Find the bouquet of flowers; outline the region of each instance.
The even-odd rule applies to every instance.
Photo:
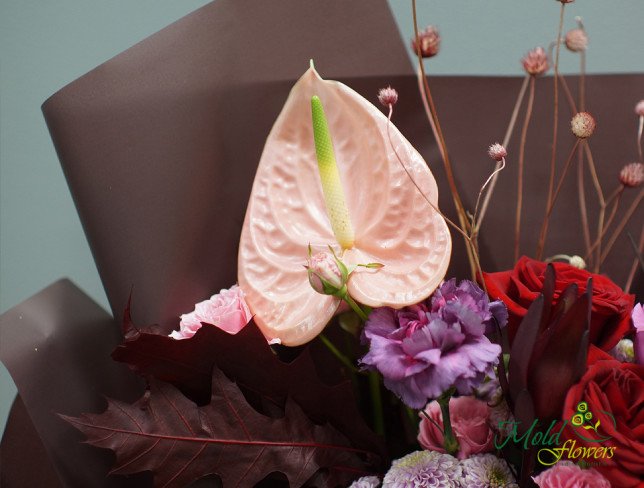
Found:
[[[170,336],[159,326],[135,324],[130,314],[138,305],[135,289],[123,316],[123,340],[111,356],[145,379],[145,394],[133,403],[109,399],[105,412],[63,417],[86,436],[88,444],[115,452],[112,476],[151,471],[155,486],[178,487],[211,477],[226,486],[481,487],[637,487],[644,476],[644,392],[644,310],[628,292],[642,259],[644,232],[633,242],[628,279],[623,289],[601,273],[605,260],[642,203],[644,174],[641,143],[644,120],[644,100],[635,104],[636,159],[619,170],[616,187],[607,195],[597,176],[590,142],[597,122],[586,109],[583,69],[587,37],[583,24],[563,35],[566,1],[561,0],[559,35],[548,49],[534,48],[521,60],[526,73],[502,143],[491,143],[487,152],[493,164],[470,209],[466,208],[453,175],[450,153],[422,61],[439,53],[440,37],[435,27],[418,30],[414,1],[415,37],[410,45],[418,57],[418,85],[421,102],[439,149],[456,217],[451,219],[438,206],[438,188],[430,167],[394,124],[397,98],[411,95],[384,86],[377,95],[380,109],[344,84],[323,79],[312,64],[294,86],[268,137],[258,166],[239,241],[237,281],[183,314]],[[525,151],[539,76],[554,70],[553,132],[548,189],[534,258],[521,255]],[[513,230],[514,269],[500,271],[487,269],[478,245],[487,212],[494,212],[493,191],[505,167],[517,161],[517,197]],[[557,255],[543,256],[552,219],[564,183],[576,161],[584,256],[561,249]],[[562,48],[570,50],[583,60],[577,100],[558,69]],[[564,99],[571,113],[572,142],[566,161],[557,161],[559,105]],[[448,276],[453,241],[463,240],[470,273],[466,280]],[[584,176],[591,179],[599,210],[596,222],[591,222]],[[506,151],[523,106],[523,120],[516,157]],[[638,192],[626,209],[619,207],[624,193]]]

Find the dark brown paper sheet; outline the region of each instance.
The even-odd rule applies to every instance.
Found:
[[[400,91],[393,121],[426,158],[439,183],[441,207],[453,216],[452,205],[439,156],[423,111],[407,54],[385,1],[366,0],[349,2],[218,0],[159,32],[60,90],[43,105],[44,113],[115,317],[120,317],[131,289],[134,293],[133,319],[140,323],[161,323],[168,331],[177,325],[177,316],[192,309],[194,303],[235,282],[237,245],[254,174],[264,141],[294,81],[306,70],[310,57],[323,77],[342,80],[376,104],[377,89],[390,84]],[[105,480],[110,454],[78,444],[81,436],[55,416],[56,412],[71,414],[102,409],[102,394],[131,398],[137,388],[128,372],[111,362],[108,354],[118,340],[118,330],[108,315],[70,283],[62,280],[2,316],[0,355],[16,382],[22,401],[16,403],[1,447],[0,476],[4,486],[26,486],[19,481],[26,471],[13,454],[27,448],[18,432],[38,432],[44,445],[30,475],[51,476],[53,465],[62,486],[128,486],[124,479]],[[517,78],[443,77],[430,80],[466,206],[472,209],[479,187],[494,166],[485,153],[488,144],[502,139],[521,81]],[[598,119],[598,129],[591,142],[602,180],[610,191],[620,167],[636,157],[634,103],[642,97],[644,75],[589,76],[588,107]],[[538,79],[535,112],[527,144],[526,205],[522,249],[533,254],[545,202],[550,144],[552,78]],[[511,266],[517,144],[516,137],[509,146],[508,168],[502,173],[480,238],[483,268],[496,271]],[[555,212],[546,254],[581,254],[581,230],[574,180],[568,179]],[[633,254],[626,239],[620,239],[607,266],[616,282],[622,286]],[[451,274],[467,276],[462,243],[456,235]],[[574,142],[564,121],[560,123],[559,164]],[[640,209],[627,228],[638,238],[643,215]],[[562,121],[570,114],[562,100]],[[629,192],[622,203],[626,207],[635,192]],[[16,421],[27,427],[17,430]]]

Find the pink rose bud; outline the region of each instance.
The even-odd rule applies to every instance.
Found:
[[[386,88],[379,89],[378,98],[379,101],[383,106],[388,107],[397,103],[398,99],[398,95],[397,91],[390,86]]]
[[[465,459],[474,454],[490,452],[494,450],[493,440],[494,434],[490,426],[490,408],[485,402],[471,397],[466,396],[456,398],[452,397],[449,404],[452,429],[458,441],[460,448],[457,455],[458,459]],[[422,414],[419,428],[418,441],[424,449],[445,453],[443,434],[434,423],[430,421]],[[427,415],[442,428],[443,424],[440,406],[435,400],[424,409]]]
[[[621,184],[627,187],[637,187],[643,183],[644,179],[644,164],[636,162],[634,162],[624,166],[620,172],[619,176],[619,180]]]
[[[533,76],[543,75],[549,68],[548,58],[546,52],[542,47],[537,47],[526,54],[522,59],[522,65],[527,73]]]
[[[638,116],[643,117],[644,117],[644,100],[640,100],[636,105],[635,108],[635,112]]]
[[[586,50],[588,43],[588,39],[587,35],[583,29],[576,28],[571,30],[566,33],[564,41],[567,48],[571,51],[576,52],[580,52]]]
[[[230,334],[236,334],[248,324],[252,318],[252,314],[244,299],[244,294],[239,286],[235,285],[228,289],[222,289],[219,294],[214,295],[209,299],[197,304],[193,312],[181,316],[180,330],[171,332],[170,336],[178,340],[191,338],[204,324],[209,324],[219,328]]]
[[[596,127],[596,122],[592,115],[587,112],[579,112],[572,118],[571,123],[571,129],[574,135],[580,139],[584,139],[590,137],[593,133]]]
[[[306,266],[308,273],[309,281],[313,289],[317,292],[321,294],[333,295],[339,291],[345,286],[346,282],[339,264],[335,257],[331,254],[327,252],[320,252],[310,257]]]
[[[432,57],[439,53],[441,38],[437,29],[435,26],[430,25],[418,33],[418,38],[412,40],[412,49],[417,54],[420,50],[420,55],[424,58]]]
[[[504,146],[498,143],[496,143],[489,146],[488,150],[488,154],[493,160],[500,161],[507,156],[507,152]]]

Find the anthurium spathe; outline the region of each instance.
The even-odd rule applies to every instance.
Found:
[[[430,206],[410,179],[401,163],[405,165],[419,187],[433,204],[437,206],[438,194],[436,183],[424,160],[394,126],[390,126],[391,143],[387,135],[387,118],[373,105],[342,83],[323,80],[312,66],[295,84],[267,139],[256,175],[241,235],[238,265],[238,280],[257,324],[267,338],[280,340],[285,345],[298,345],[308,342],[321,332],[336,311],[340,301],[336,296],[319,294],[310,286],[306,263],[309,244],[314,253],[332,248],[347,266],[365,263],[382,263],[382,268],[355,267],[347,284],[349,295],[358,302],[373,307],[387,306],[398,308],[416,303],[428,297],[441,282],[447,269],[451,252],[451,238],[444,219]],[[324,112],[335,161],[318,161],[312,123],[312,97],[317,97]],[[333,215],[325,194],[340,195],[347,212],[339,216],[350,229],[349,234],[338,231],[337,215]],[[337,171],[338,178],[332,177],[332,187],[323,188],[324,171]]]

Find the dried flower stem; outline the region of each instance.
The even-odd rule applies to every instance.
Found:
[[[559,26],[556,44],[556,50],[554,68],[554,91],[553,95],[554,101],[553,129],[552,148],[550,166],[550,173],[546,211],[546,216],[543,223],[538,243],[536,254],[536,258],[540,260],[542,256],[545,244],[546,235],[548,229],[549,213],[548,209],[552,210],[553,204],[553,194],[555,174],[555,166],[557,142],[558,122],[558,92],[559,66],[560,48],[563,26],[565,3],[561,3]]]
[[[615,190],[603,204],[601,205],[598,220],[598,232],[596,240],[592,244],[590,248],[590,254],[596,249],[596,262],[594,266],[594,273],[599,273],[599,262],[601,255],[601,247],[602,241],[616,214],[620,199],[625,187],[621,185],[615,189]],[[606,209],[614,202],[614,204],[610,215],[607,221],[604,224],[605,213]]]
[[[387,125],[387,135],[388,141],[399,163],[402,167],[410,180],[424,199],[430,206],[435,211],[453,228],[462,235],[465,241],[468,254],[472,259],[471,266],[473,266],[472,271],[473,279],[476,280],[477,276],[482,276],[482,270],[480,265],[480,261],[476,247],[473,242],[472,238],[468,235],[466,230],[460,227],[442,213],[438,207],[432,203],[428,196],[423,191],[417,183],[399,155],[391,139],[390,131],[391,119],[393,112],[393,105],[389,105],[389,109]],[[481,278],[481,283],[484,290],[487,293],[485,282]]]
[[[440,148],[448,182],[457,213],[460,225],[466,232],[470,230],[470,224],[456,185],[446,145],[431,92],[424,69],[423,61],[420,49],[416,50],[418,61],[418,66],[423,83],[421,93],[422,97],[426,99],[427,104],[429,108],[430,118],[433,122],[432,129],[437,142]],[[419,38],[417,17],[416,0],[412,0],[412,6],[414,30],[414,40]],[[471,241],[469,247],[466,242],[466,247],[468,254],[468,258],[473,277],[475,277],[476,267],[474,262],[476,258],[471,254]]]
[[[626,282],[624,288],[625,293],[629,293],[638,265],[644,271],[644,259],[642,255],[644,251],[644,225],[640,235],[639,245],[637,246],[634,241],[631,235],[629,233],[629,238],[632,244],[636,255],[634,259]]]
[[[523,177],[525,157],[525,148],[527,137],[527,133],[531,119],[534,102],[535,90],[535,77],[532,75],[530,83],[530,91],[524,121],[521,134],[518,164],[517,189],[517,200],[515,218],[514,241],[514,263],[519,259],[520,243],[521,219],[523,196]]]
[[[600,261],[600,266],[608,255],[612,247],[619,236],[623,230],[628,221],[632,216],[644,196],[644,189],[642,189],[634,200],[624,216],[616,228],[608,242],[605,249],[602,253]]]
[[[639,123],[637,137],[637,145],[639,158],[640,162],[644,162],[644,159],[642,155],[642,144],[641,142],[642,138],[642,134],[644,130],[644,116],[640,116],[639,119]]]
[[[504,157],[500,162],[498,162],[493,172],[487,179],[480,189],[477,199],[474,213],[472,219],[472,229],[470,234],[470,238],[473,239],[477,228],[477,216],[481,197],[484,191],[487,186],[498,174],[501,171],[505,168],[506,162]]]
[[[546,240],[549,220],[558,196],[569,168],[573,159],[573,157],[581,141],[578,137],[564,165],[564,168],[556,187],[549,206],[546,210],[546,214],[542,224],[539,242],[540,242],[539,247],[542,253]],[[537,256],[542,256],[539,252]]]
[[[507,148],[507,147],[512,136],[520,108],[528,86],[529,81],[532,77],[528,74],[524,79],[514,106],[510,121],[506,130],[502,145]],[[496,172],[503,162],[496,162],[495,173],[490,184],[490,187],[483,201],[481,208],[480,216],[475,224],[475,229],[473,235],[475,239],[476,239],[487,210],[491,196],[494,190],[498,176]]]

